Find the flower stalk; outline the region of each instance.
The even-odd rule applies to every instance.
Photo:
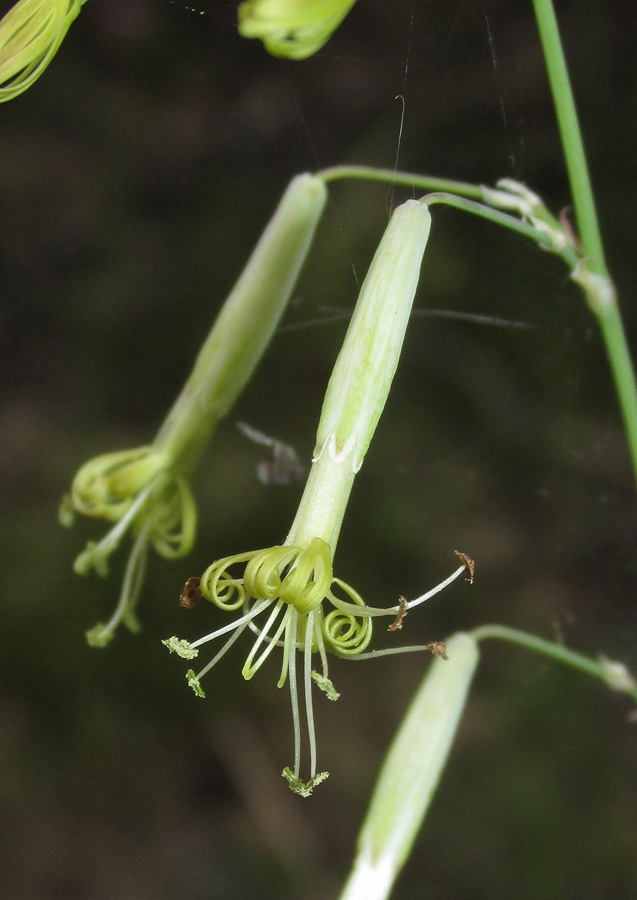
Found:
[[[92,569],[105,576],[109,557],[127,532],[133,533],[135,572],[128,567],[124,585],[135,585],[135,591],[124,590],[113,619],[87,633],[90,643],[102,647],[110,640],[119,621],[130,623],[142,580],[139,571],[144,567],[149,545],[163,558],[178,558],[191,551],[196,535],[197,511],[188,480],[220,420],[227,414],[261,358],[281,318],[306,257],[326,201],[326,189],[321,180],[307,174],[294,177],[240,277],[223,306],[195,362],[193,370],[152,445],[102,455],[83,465],[75,477],[70,494],[63,499],[61,514],[63,524],[71,524],[76,513],[116,523],[99,543],[90,542],[74,563],[76,573],[85,574]]]

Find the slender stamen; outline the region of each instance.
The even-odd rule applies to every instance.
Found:
[[[126,612],[134,609],[143,582],[147,558],[148,541],[147,536],[148,526],[144,526],[134,544],[127,563],[121,591],[117,606],[111,618],[103,627],[103,632],[110,632],[115,629]]]
[[[292,641],[292,637],[291,610],[288,610],[286,617],[286,627],[285,636],[282,642],[283,647],[282,662],[280,676],[277,685],[278,689],[284,686],[288,674],[289,664],[290,648]]]
[[[222,647],[209,663],[196,675],[196,680],[199,681],[226,653],[235,642],[241,635],[247,627],[247,623],[244,622],[230,637],[223,645]]]
[[[154,480],[139,495],[126,513],[106,535],[103,539],[96,544],[92,544],[77,557],[74,564],[75,571],[82,575],[91,568],[94,564],[98,572],[103,568],[106,575],[105,560],[117,547],[123,536],[140,510],[147,501],[155,485]]]
[[[467,574],[467,567],[463,563],[455,572],[442,582],[429,591],[424,594],[420,597],[413,600],[407,603],[407,609],[411,609],[419,605],[443,590],[459,577],[462,574]],[[393,608],[397,614],[398,611],[398,607]]]
[[[328,678],[328,664],[322,627],[322,623],[323,615],[321,606],[316,607],[314,621],[314,633],[322,666],[322,673],[324,677]]]
[[[307,615],[305,636],[304,657],[304,686],[306,713],[308,730],[310,753],[310,778],[313,779],[316,774],[316,739],[313,713],[312,694],[312,680],[311,675],[312,667],[311,660],[314,626],[314,610]]]
[[[284,605],[283,601],[279,600],[269,617],[261,633],[255,642],[247,658],[242,671],[243,675],[247,679],[251,678],[276,646],[281,634],[285,628],[287,623],[287,609],[282,618],[273,637],[269,637],[268,633]],[[255,663],[253,665],[253,660],[256,653],[263,641],[267,641],[267,645]]]
[[[195,649],[205,643],[214,639],[239,627],[258,615],[261,611],[270,605],[272,601],[268,600],[264,600],[251,609],[248,613],[226,626],[222,627],[195,641],[190,644],[191,649]]]
[[[330,593],[330,600],[335,607],[342,612],[349,613],[355,616],[360,617],[394,616],[399,613],[400,607],[396,605],[388,608],[379,608],[367,606],[360,606],[344,601]],[[447,578],[432,589],[421,596],[411,601],[406,604],[406,609],[411,609],[423,603],[435,595],[441,592],[462,574],[466,572],[466,566],[463,565]]]
[[[288,666],[290,686],[290,693],[292,710],[295,750],[294,753],[294,774],[297,779],[299,777],[300,767],[301,736],[299,706],[296,673],[296,651],[298,612],[293,608],[291,608],[290,623],[290,639],[286,643],[290,649]]]
[[[388,656],[416,652],[426,652],[431,653],[431,647],[426,645],[414,645],[412,646],[404,646],[393,648],[388,648],[365,652],[355,655],[349,656],[348,659],[354,661],[374,659],[383,656]]]

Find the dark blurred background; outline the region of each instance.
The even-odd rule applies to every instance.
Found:
[[[313,900],[336,897],[352,860],[357,832],[384,752],[426,665],[421,655],[330,668],[342,696],[336,705],[316,699],[320,766],[333,774],[309,801],[292,796],[278,772],[293,759],[288,692],[277,690],[274,660],[246,684],[239,674],[249,643],[242,640],[206,680],[207,700],[199,700],[186,688],[183,664],[161,648],[160,639],[174,633],[195,639],[223,618],[205,604],[188,613],[176,605],[183,581],[223,555],[279,542],[291,523],[302,486],[263,487],[254,472],[263,453],[235,429],[238,418],[292,445],[309,461],[321,400],[347,322],[314,323],[327,307],[351,309],[393,201],[386,186],[337,184],[286,321],[232,415],[219,429],[195,480],[201,515],[199,542],[189,558],[171,564],[153,558],[140,608],[144,629],[137,637],[122,631],[107,651],[89,649],[83,631],[111,614],[126,554],[115,556],[107,581],[73,575],[72,559],[104,526],[81,520],[70,533],[57,525],[57,505],[78,466],[100,452],[148,443],[184,381],[199,345],[291,176],[344,161],[393,167],[405,99],[399,167],[488,184],[505,175],[528,182],[556,212],[569,205],[569,193],[530,2],[361,0],[319,55],[299,64],[269,58],[259,43],[237,37],[235,3],[200,0],[193,8],[158,0],[92,0],[84,6],[47,73],[28,93],[2,107],[0,121],[0,244],[2,283],[1,517],[0,792],[3,828],[0,897],[25,900],[214,900],[249,897]],[[475,586],[456,585],[408,618],[399,641],[421,643],[490,621],[508,623],[637,666],[635,489],[615,396],[597,325],[560,263],[516,237],[438,206],[410,331],[390,399],[351,499],[336,557],[336,571],[375,606],[418,595],[451,571],[457,547],[478,561]],[[637,726],[626,721],[630,705],[601,685],[516,648],[487,643],[454,752],[395,898],[628,900],[637,896]],[[559,15],[576,91],[608,255],[633,348],[637,345],[635,294],[636,9],[632,0],[561,0]],[[524,323],[524,329],[426,317],[427,308],[479,314]]]

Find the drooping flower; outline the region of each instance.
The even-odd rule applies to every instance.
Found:
[[[341,525],[355,477],[360,468],[386,400],[400,354],[430,227],[430,215],[425,204],[411,200],[395,211],[372,262],[328,386],[317,433],[317,443],[310,473],[294,522],[283,545],[230,556],[213,563],[202,575],[198,587],[202,595],[223,611],[240,613],[234,621],[191,643],[175,637],[164,642],[171,651],[191,660],[202,645],[224,635],[229,635],[218,653],[200,672],[188,671],[188,683],[203,697],[200,679],[216,664],[247,628],[257,635],[241,672],[249,680],[278,646],[283,651],[279,686],[289,683],[295,739],[294,766],[283,771],[292,789],[306,797],[326,773],[318,773],[313,715],[312,680],[332,698],[336,697],[328,672],[328,651],[340,657],[363,658],[372,636],[372,619],[381,615],[396,618],[395,631],[407,611],[440,591],[465,571],[468,560],[462,555],[462,565],[450,576],[422,597],[387,608],[369,607],[356,590],[333,574],[333,561]],[[310,749],[309,780],[301,778],[301,708],[299,682],[302,686]],[[319,654],[321,672],[312,671],[312,654]],[[302,675],[298,676],[297,653],[302,657]]]
[[[41,75],[55,55],[70,26],[79,13],[81,7],[86,0],[19,0],[0,21],[0,103],[14,98],[29,88]]]
[[[160,556],[171,559],[185,555],[192,548],[196,535],[197,511],[188,480],[216,426],[228,412],[249,379],[278,325],[310,246],[327,197],[323,181],[311,175],[300,175],[293,179],[239,279],[222,308],[198,356],[189,379],[151,445],[99,456],[82,466],[74,479],[70,494],[64,497],[59,515],[63,524],[70,525],[76,514],[102,518],[116,524],[99,543],[91,542],[75,561],[75,572],[85,574],[92,569],[105,576],[108,558],[128,531],[135,537],[125,574],[121,594],[113,616],[87,633],[90,644],[104,647],[121,621],[134,631],[138,628],[134,612],[143,579],[148,549],[151,545]]]
[[[238,8],[239,32],[243,37],[261,39],[270,54],[298,60],[307,58],[315,53],[325,44],[353,6],[356,0],[246,0]]]

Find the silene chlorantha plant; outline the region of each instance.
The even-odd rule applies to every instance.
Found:
[[[197,591],[223,611],[239,613],[233,621],[192,642],[174,637],[164,642],[170,651],[190,660],[198,655],[201,646],[217,638],[228,636],[220,650],[200,672],[188,671],[188,683],[200,697],[204,695],[200,682],[247,628],[257,634],[241,672],[249,680],[277,647],[283,652],[278,687],[289,682],[295,743],[294,766],[283,770],[291,788],[305,797],[328,773],[318,772],[312,698],[312,681],[333,700],[338,696],[328,676],[328,652],[344,658],[366,658],[377,654],[364,652],[371,642],[373,617],[388,616],[395,618],[389,630],[398,630],[406,612],[443,589],[473,565],[462,553],[462,565],[436,587],[415,600],[386,608],[369,607],[353,587],[333,575],[333,561],[343,518],[356,474],[360,469],[383,408],[396,369],[417,285],[432,218],[425,202],[410,200],[395,210],[365,278],[349,328],[329,382],[318,427],[314,457],[300,505],[287,538],[282,545],[234,555],[215,561],[200,578],[187,581],[181,604],[190,606]],[[302,686],[309,742],[309,779],[301,778],[301,723],[299,682]],[[313,655],[318,654],[321,672],[312,670]]]
[[[247,0],[239,6],[238,13],[239,32],[242,37],[260,39],[268,52],[275,56],[299,60],[307,58],[317,52],[329,39],[353,6],[356,0]]]
[[[104,519],[114,524],[99,542],[90,542],[74,562],[74,570],[81,575],[93,570],[103,576],[107,574],[109,558],[128,532],[133,536],[133,544],[125,572],[119,601],[108,623],[99,623],[86,634],[91,646],[106,646],[121,622],[133,631],[139,630],[135,610],[143,580],[149,546],[166,559],[182,557],[191,550],[196,536],[197,511],[188,480],[219,421],[227,414],[253,372],[279,323],[307,254],[326,201],[326,188],[321,180],[306,173],[293,178],[238,281],[225,302],[197,358],[191,374],[151,445],[103,454],[84,464],[75,476],[70,493],[63,498],[59,516],[63,524],[70,525],[77,514]]]
[[[40,77],[55,55],[71,24],[78,15],[85,0],[19,0],[0,21],[0,102],[11,100],[25,91]]]

